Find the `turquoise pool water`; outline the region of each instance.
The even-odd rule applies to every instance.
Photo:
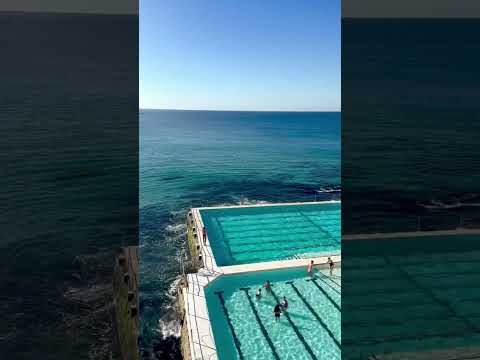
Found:
[[[480,311],[478,304],[480,297],[480,289],[478,285],[480,270],[478,242],[480,235],[457,235],[455,236],[431,236],[412,239],[360,240],[344,241],[342,251],[343,257],[342,266],[345,271],[342,281],[345,288],[343,300],[342,335],[342,358],[354,360],[371,356],[395,353],[407,353],[401,358],[409,358],[409,352],[479,347],[480,341],[480,332],[478,326],[480,319]]]
[[[236,208],[204,209],[200,211],[208,236],[217,265],[221,266],[250,263],[296,258],[301,258],[338,253],[340,249],[341,236],[340,203],[335,203],[248,207]]]
[[[306,274],[306,270],[303,268],[222,276],[206,287],[205,294],[219,360],[234,359],[293,359],[297,360],[306,359],[340,359],[341,326],[341,269],[335,269],[332,277],[328,276],[328,270],[316,271],[312,280]],[[275,305],[284,295],[289,303],[288,311],[282,313],[280,321],[276,322],[273,311]],[[261,299],[256,299],[255,293],[267,279],[272,283],[272,294],[262,290],[263,295]]]

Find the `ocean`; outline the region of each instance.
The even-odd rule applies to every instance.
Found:
[[[480,226],[480,148],[478,144],[480,129],[478,95],[480,53],[475,45],[479,35],[479,19],[347,19],[342,21],[342,230],[345,234],[358,233],[408,231]]]
[[[134,16],[27,13],[0,13],[0,40],[3,45],[0,70],[0,126],[2,137],[0,144],[0,267],[1,307],[0,344],[3,359],[110,359],[112,336],[111,325],[112,275],[116,250],[123,245],[137,245],[138,236],[138,18]]]
[[[480,116],[478,94],[480,53],[477,46],[480,20],[474,19],[344,19],[342,25],[342,234],[405,232],[420,230],[451,230],[461,228],[480,228]],[[464,291],[470,278],[475,278],[475,255],[478,251],[478,236],[469,238],[440,236],[427,241],[419,239],[378,241],[342,241],[342,248],[342,358],[350,359],[382,358],[384,353],[454,348],[460,346],[477,347],[478,339],[466,330],[456,339],[454,317],[439,312],[431,315],[437,304],[454,309],[453,313],[475,318],[475,314],[469,311],[467,297],[478,297],[475,285],[467,296]],[[412,354],[403,353],[396,358],[414,358]],[[455,273],[457,265],[464,266],[460,275]],[[429,293],[427,302],[417,296]],[[431,358],[447,358],[437,353]],[[455,350],[455,354],[461,357],[463,352]],[[391,267],[380,264],[396,264]]]
[[[175,290],[179,280],[180,266],[179,259],[185,255],[185,219],[188,208],[192,206],[268,202],[326,200],[340,196],[320,192],[326,189],[340,189],[341,117],[340,112],[244,112],[140,110],[140,248],[141,263],[140,278],[140,300],[141,322],[140,345],[143,359],[180,357],[176,339],[179,329],[174,310]]]

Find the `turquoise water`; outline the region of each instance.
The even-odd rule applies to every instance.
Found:
[[[241,358],[239,354],[245,359],[327,359],[331,360],[340,359],[341,326],[341,269],[335,269],[332,277],[328,276],[327,270],[316,271],[313,280],[306,276],[306,268],[261,272],[222,276],[204,289],[218,355],[220,360]],[[288,311],[282,313],[280,321],[276,322],[273,313],[274,305],[285,296],[289,303]],[[272,294],[267,294],[264,289],[262,298],[257,300],[255,296],[256,291],[268,279],[272,285]]]
[[[141,318],[140,345],[143,358],[150,359],[153,355],[161,358],[176,349],[179,324],[174,310],[175,288],[180,272],[180,262],[185,250],[186,214],[191,206],[233,205],[264,202],[293,202],[332,199],[332,194],[317,194],[317,189],[340,186],[340,132],[341,128],[340,113],[180,111],[141,110],[139,127],[140,133],[140,237],[141,255],[140,312]]]
[[[326,204],[291,205],[283,206],[268,206],[233,208],[209,209],[200,210],[217,265],[222,266],[296,258],[301,258],[338,253],[340,249],[341,236],[340,203]]]
[[[344,287],[342,329],[342,358],[351,360],[377,355],[399,352],[411,352],[477,346],[480,342],[480,335],[477,324],[480,320],[478,279],[480,272],[479,256],[480,252],[474,248],[480,237],[479,235],[460,235],[456,236],[435,236],[410,239],[396,239],[363,241],[353,240],[343,247],[349,249],[349,256],[343,256],[342,266],[345,271],[342,280]]]

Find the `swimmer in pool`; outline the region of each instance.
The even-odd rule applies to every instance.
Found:
[[[267,291],[267,292],[271,292],[272,288],[271,290],[271,285],[269,280],[267,280],[264,285],[264,286]]]
[[[307,273],[311,276],[313,276],[313,270],[314,262],[312,259],[311,261],[308,265],[307,269]]]
[[[260,299],[262,295],[261,289],[262,290],[260,287],[257,291],[256,296],[257,299]]]
[[[274,311],[273,312],[275,316],[276,321],[279,321],[280,319],[281,314],[282,310],[281,311],[281,306],[280,304],[276,304],[274,308]]]
[[[281,305],[284,311],[288,309],[288,302],[285,296],[284,295],[283,300]]]

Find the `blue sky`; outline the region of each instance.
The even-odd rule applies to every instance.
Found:
[[[340,110],[341,49],[340,0],[255,0],[188,0],[140,0],[140,71],[139,98],[140,108],[220,110],[335,111]]]

